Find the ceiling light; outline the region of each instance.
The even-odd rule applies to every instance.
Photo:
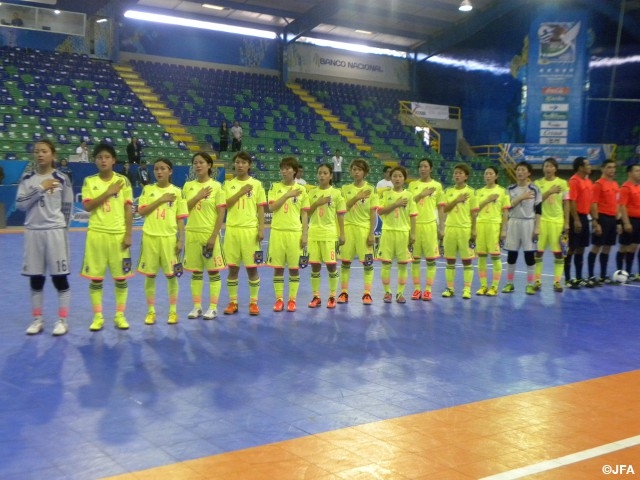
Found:
[[[471,11],[473,8],[472,4],[471,4],[470,0],[462,0],[462,1],[459,7],[459,11],[466,12]]]
[[[54,14],[58,15],[62,12],[60,10],[54,10]]]
[[[271,31],[236,26],[196,20],[181,17],[177,17],[150,13],[133,10],[127,10],[124,15],[127,18],[166,24],[190,27],[223,32],[270,39],[274,39],[277,37],[275,33]]]
[[[207,4],[202,4],[202,7],[205,8],[222,11],[222,10],[226,9],[224,7],[215,5]]]
[[[103,23],[108,21],[108,19],[106,18],[102,18],[97,20],[96,19],[96,23]]]
[[[371,31],[361,30],[355,30],[356,33],[367,34],[367,35],[371,35],[372,33]]]

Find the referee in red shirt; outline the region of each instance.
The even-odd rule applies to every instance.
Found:
[[[587,282],[587,287],[592,287],[606,283],[611,283],[606,273],[611,247],[616,244],[617,234],[617,221],[620,217],[618,203],[619,186],[615,180],[616,164],[614,160],[608,159],[603,162],[601,178],[596,181],[593,187],[593,195],[591,209],[592,225],[591,250],[588,256],[588,266],[589,278]],[[596,259],[599,254],[600,262],[600,278],[594,275]]]
[[[617,268],[622,270],[622,261],[624,257],[627,271],[630,275],[629,279],[632,280],[631,272],[634,256],[640,242],[640,164],[635,164],[627,167],[628,179],[622,186],[620,190],[620,209],[623,231],[620,237],[620,247],[617,259]],[[635,280],[640,280],[640,256],[639,258],[639,273],[635,276]]]
[[[574,174],[569,180],[570,227],[569,232],[569,247],[564,266],[566,284],[569,288],[578,289],[582,286],[586,286],[586,281],[582,279],[584,249],[590,245],[590,232],[588,215],[591,209],[593,189],[593,184],[588,177],[591,172],[591,167],[588,160],[584,157],[576,157],[573,162],[573,168]],[[577,277],[571,280],[571,263],[573,257]]]

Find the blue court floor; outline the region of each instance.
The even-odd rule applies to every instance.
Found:
[[[245,272],[241,272],[240,313],[210,321],[186,319],[191,306],[188,273],[180,279],[179,325],[165,324],[167,306],[165,281],[157,280],[157,325],[143,325],[146,308],[141,275],[129,281],[128,331],[118,331],[112,326],[113,290],[111,282],[105,282],[105,329],[95,334],[88,331],[91,315],[87,282],[79,276],[85,233],[71,231],[72,256],[70,333],[58,339],[49,335],[56,316],[56,295],[50,280],[45,286],[45,333],[30,338],[23,332],[31,320],[28,279],[20,276],[23,236],[19,233],[0,234],[1,309],[0,338],[0,479],[91,479],[149,468],[331,430],[640,369],[639,284],[553,293],[548,274],[541,292],[534,296],[524,295],[523,259],[516,278],[516,293],[469,299],[439,297],[444,287],[444,263],[440,263],[432,303],[382,304],[382,288],[376,268],[372,307],[361,306],[362,270],[352,268],[352,303],[326,310],[326,269],[323,273],[324,306],[313,311],[305,306],[310,299],[309,269],[303,270],[297,313],[273,313],[272,271],[261,268],[260,317],[247,315],[248,291]],[[141,232],[135,232],[133,254],[136,259]],[[227,304],[224,285],[218,311]],[[476,274],[473,291],[479,288]]]

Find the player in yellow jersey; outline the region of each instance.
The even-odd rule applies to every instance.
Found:
[[[249,175],[252,162],[252,158],[247,152],[241,151],[236,154],[234,158],[235,177],[231,180],[225,182],[223,188],[225,192],[227,208],[227,214],[224,246],[229,272],[227,283],[229,298],[229,304],[223,312],[228,315],[238,312],[238,277],[240,265],[244,264],[248,277],[250,299],[249,308],[249,315],[259,315],[258,300],[260,282],[257,267],[262,261],[261,243],[264,238],[264,208],[267,203],[264,189],[261,182]]]
[[[481,286],[475,295],[497,296],[502,271],[502,264],[500,243],[505,241],[507,230],[508,212],[511,205],[510,198],[505,189],[497,184],[498,172],[495,167],[490,166],[485,169],[484,176],[486,186],[477,190],[476,194],[478,206],[476,252],[478,259],[478,272]],[[488,287],[487,274],[487,255],[491,256],[493,271],[491,287]]]
[[[543,254],[547,247],[554,255],[554,291],[562,293],[563,289],[561,282],[564,265],[564,260],[560,240],[561,235],[568,234],[569,226],[569,212],[568,195],[569,189],[567,181],[556,176],[558,169],[558,162],[552,157],[548,157],[543,164],[543,171],[544,177],[535,181],[535,185],[539,188],[542,194],[542,206],[540,222],[540,232],[535,260],[535,279],[534,288],[537,290],[541,288],[541,278],[543,266]]]
[[[137,271],[145,275],[145,282],[144,287],[148,309],[145,319],[145,324],[152,326],[155,322],[155,282],[158,271],[162,270],[167,280],[167,284],[169,300],[169,312],[167,324],[175,324],[178,320],[177,311],[178,285],[177,276],[181,275],[182,265],[178,259],[183,248],[185,236],[184,220],[188,215],[187,203],[184,199],[180,188],[170,183],[173,166],[171,161],[162,157],[154,162],[154,175],[157,183],[145,186],[139,199],[138,211],[145,219],[143,229],[141,252]]]
[[[309,192],[309,201],[310,205],[309,214],[310,221],[309,234],[309,262],[312,266],[311,283],[313,296],[308,308],[316,308],[321,305],[320,290],[321,279],[320,275],[322,263],[326,265],[329,276],[329,297],[326,308],[335,308],[339,276],[336,266],[338,246],[345,244],[344,223],[344,215],[346,211],[346,205],[340,190],[332,186],[332,166],[328,164],[323,164],[318,167],[317,172],[318,187]]]
[[[287,304],[287,312],[296,312],[296,303],[300,280],[299,273],[299,260],[303,250],[307,246],[308,236],[308,218],[309,202],[306,187],[296,182],[296,175],[299,167],[297,159],[293,157],[287,157],[282,159],[279,165],[282,181],[273,183],[269,191],[268,198],[269,209],[273,213],[269,243],[268,264],[275,269],[273,280],[276,300],[273,309],[276,313],[284,310],[284,274],[285,264],[289,269],[289,296]]]
[[[226,204],[225,194],[220,183],[211,178],[213,159],[207,152],[199,152],[192,156],[192,165],[197,179],[186,182],[182,190],[189,212],[189,216],[186,227],[186,237],[184,261],[184,269],[192,272],[190,285],[192,298],[194,305],[187,318],[193,319],[201,317],[206,320],[214,319],[217,315],[217,305],[221,287],[220,270],[227,268],[221,245],[220,234],[225,212]],[[203,276],[205,269],[208,273],[209,281],[209,307],[203,314],[202,303]]]
[[[377,219],[377,213],[378,197],[375,193],[374,186],[368,183],[365,179],[369,171],[369,164],[364,160],[359,158],[350,162],[349,171],[354,183],[342,186],[341,191],[346,203],[346,213],[344,218],[345,228],[345,243],[340,252],[341,264],[341,292],[336,303],[347,303],[349,298],[348,291],[351,268],[351,264],[357,255],[364,268],[364,293],[362,297],[363,304],[368,305],[372,304],[371,291],[374,273],[373,266],[373,255],[374,235]]]
[[[447,263],[445,273],[447,287],[441,296],[446,298],[454,296],[455,268],[456,259],[459,254],[463,265],[464,285],[462,299],[471,299],[471,286],[473,278],[473,271],[472,260],[474,252],[471,244],[475,243],[476,235],[476,219],[478,208],[475,191],[466,183],[470,174],[470,168],[465,164],[457,164],[454,168],[453,176],[454,186],[445,190],[445,198],[443,203],[444,211],[446,215],[444,237],[444,255]]]
[[[404,186],[407,177],[407,173],[404,167],[398,166],[391,169],[391,180],[394,188],[383,193],[381,197],[378,212],[383,221],[378,258],[382,262],[381,277],[382,283],[385,291],[383,299],[384,303],[391,303],[392,297],[390,284],[391,266],[393,259],[397,261],[398,273],[396,299],[396,303],[406,303],[404,292],[408,274],[407,269],[407,264],[412,262],[413,258],[411,253],[416,237],[416,219],[418,212],[411,192],[405,190]]]
[[[434,282],[436,273],[436,259],[440,256],[439,247],[439,236],[441,239],[444,228],[444,213],[442,204],[444,199],[444,191],[441,183],[431,178],[432,162],[429,158],[420,159],[418,171],[420,178],[410,183],[408,189],[412,195],[418,211],[418,216],[416,220],[416,241],[413,252],[413,261],[411,269],[414,288],[411,300],[419,300],[430,301],[432,297],[432,286]],[[427,265],[426,278],[426,286],[423,293],[421,286],[421,277],[420,264],[423,256],[426,260]]]
[[[125,317],[125,311],[128,293],[127,279],[133,276],[130,251],[133,216],[132,206],[133,198],[131,185],[127,177],[114,172],[113,167],[116,162],[116,152],[112,146],[105,144],[97,144],[92,153],[99,174],[86,177],[82,189],[82,204],[85,210],[90,213],[83,265],[81,275],[91,280],[89,287],[90,297],[94,316],[90,328],[91,332],[102,330],[104,322],[102,304],[104,276],[108,267],[115,284],[115,297],[116,311],[114,322],[117,328],[128,329],[129,325]]]

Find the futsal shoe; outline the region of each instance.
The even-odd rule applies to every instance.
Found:
[[[319,296],[314,296],[311,301],[308,305],[309,308],[316,308],[320,306],[321,306],[321,300]]]
[[[216,309],[210,308],[203,314],[202,318],[205,320],[212,320],[216,318],[218,314]]]
[[[431,291],[429,291],[425,290],[422,295],[422,300],[425,301],[431,301],[432,299],[432,295]]]
[[[114,318],[114,323],[116,327],[116,328],[124,330],[129,329],[129,325],[123,313],[121,312],[117,312]]]
[[[253,302],[249,304],[249,315],[254,316],[255,316],[259,315],[260,311],[258,306],[257,303]]]
[[[60,336],[66,334],[68,331],[68,325],[66,320],[61,318],[54,324],[54,326],[52,332],[53,337],[54,336]]]
[[[411,296],[411,300],[420,300],[422,297],[422,293],[420,289],[415,289],[412,294]]]
[[[392,301],[392,294],[389,292],[388,292],[384,294],[383,301],[385,303],[391,303]]]
[[[525,293],[528,295],[533,295],[536,293],[536,289],[534,285],[530,284],[528,285],[527,285],[525,289]]]
[[[362,297],[362,303],[365,305],[371,305],[372,303],[372,298],[370,294],[368,293],[364,293]]]
[[[99,331],[103,328],[104,320],[102,314],[95,314],[93,318],[93,320],[89,328],[90,330],[94,332]]]
[[[154,325],[155,323],[155,319],[156,315],[155,312],[147,312],[144,322],[147,325]]]
[[[284,308],[284,303],[283,299],[277,299],[273,307],[273,311],[276,312],[282,312]]]
[[[169,312],[167,323],[170,324],[177,324],[178,322],[178,316],[176,312]]]
[[[511,283],[509,283],[505,285],[506,286],[502,289],[502,293],[513,293],[515,290],[515,288],[513,284]]]
[[[462,298],[465,299],[471,299],[471,292],[470,288],[466,287],[463,289]]]
[[[342,304],[348,303],[349,296],[347,292],[341,292],[339,296],[338,295],[337,303]]]
[[[336,307],[336,298],[332,296],[330,296],[328,300],[326,308],[327,307],[328,309],[332,309]]]
[[[486,296],[492,297],[497,296],[498,292],[498,287],[492,285],[488,290],[486,294]]]
[[[44,328],[44,323],[42,319],[38,318],[37,318],[30,324],[26,330],[26,334],[29,335],[35,335],[42,332]]]
[[[476,295],[479,296],[484,296],[487,294],[488,290],[487,286],[482,286],[481,288],[476,291]]]
[[[540,280],[536,280],[533,285],[534,289],[537,291],[541,290],[542,286],[542,284]]]
[[[406,303],[406,301],[405,297],[401,294],[397,294],[396,297],[396,302],[402,304]]]
[[[553,288],[554,292],[556,292],[560,293],[564,291],[562,284],[559,282],[554,282]]]
[[[446,288],[442,295],[443,298],[449,298],[454,296],[455,294],[453,289],[451,288]]]
[[[226,315],[230,315],[234,314],[238,312],[238,306],[236,302],[230,302],[223,312]]]
[[[190,319],[195,319],[199,318],[202,314],[202,309],[199,307],[194,306],[193,308],[188,314],[187,318]]]
[[[287,312],[295,312],[297,308],[295,300],[289,300],[287,304]]]

